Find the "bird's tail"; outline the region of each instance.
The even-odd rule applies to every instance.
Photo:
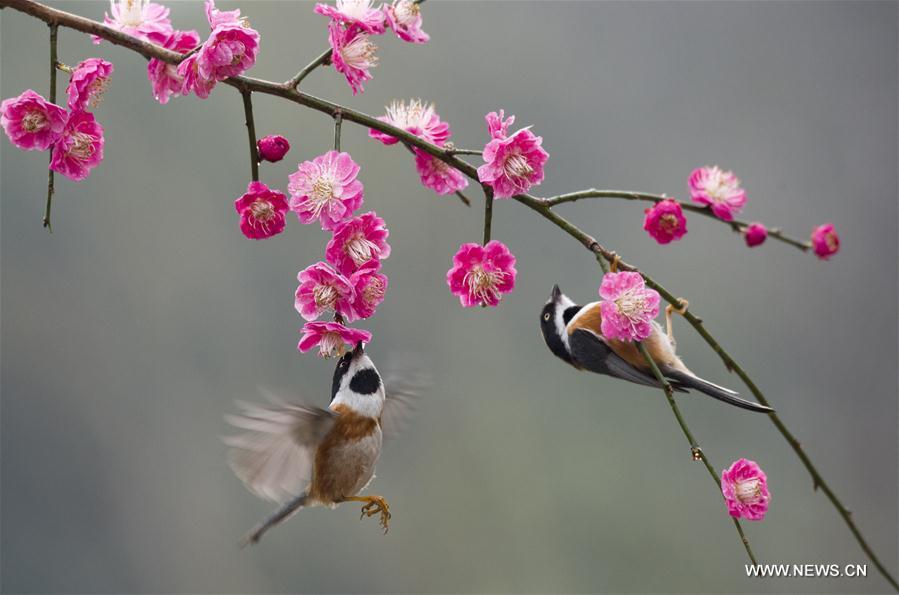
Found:
[[[729,404],[738,407],[752,411],[768,413],[774,410],[770,408],[738,397],[738,393],[732,390],[717,385],[687,373],[672,369],[664,370],[664,375],[673,381],[676,386],[694,389],[702,393]]]
[[[264,533],[271,528],[282,522],[297,512],[306,502],[308,498],[307,494],[303,493],[286,503],[266,520],[255,527],[242,538],[239,543],[241,548],[258,543]]]

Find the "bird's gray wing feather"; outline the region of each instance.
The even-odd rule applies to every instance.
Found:
[[[662,385],[653,377],[646,373],[635,368],[619,356],[599,337],[591,331],[584,329],[577,329],[568,337],[573,357],[580,366],[595,373],[604,374],[639,384],[658,388]]]
[[[417,402],[430,383],[428,378],[420,374],[407,373],[394,373],[385,378],[385,389],[386,395],[380,421],[383,434],[385,438],[393,438],[406,428],[408,421],[414,413]]]
[[[289,402],[274,396],[269,396],[271,404],[237,403],[242,410],[240,414],[226,416],[226,421],[244,432],[224,438],[225,443],[231,447],[228,455],[229,464],[235,473],[253,493],[268,500],[283,503],[303,493],[311,480],[315,450],[334,423],[334,414],[330,411],[296,402]]]

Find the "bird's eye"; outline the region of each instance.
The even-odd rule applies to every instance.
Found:
[[[341,361],[339,365],[339,367],[344,368],[347,366],[347,361]]]
[[[549,321],[551,316],[548,312],[544,314],[543,318],[545,321]]]

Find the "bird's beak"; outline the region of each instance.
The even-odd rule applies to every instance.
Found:
[[[354,360],[364,353],[364,351],[363,342],[359,341],[356,345],[352,353],[353,357]]]
[[[558,285],[559,284],[555,284],[552,289],[552,299],[555,301],[561,298],[562,293]]]

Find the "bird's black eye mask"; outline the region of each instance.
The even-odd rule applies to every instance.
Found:
[[[341,357],[336,366],[332,382],[331,399],[333,401],[340,387],[343,378],[349,370],[349,365],[352,358],[352,353],[347,353]]]

